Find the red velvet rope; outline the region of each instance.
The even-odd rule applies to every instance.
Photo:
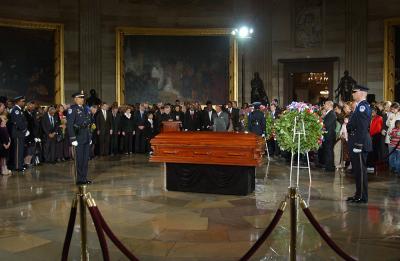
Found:
[[[326,233],[315,218],[309,209],[310,208],[303,208],[303,211],[305,215],[306,215],[310,222],[325,241],[337,254],[345,260],[348,261],[355,261],[357,260],[350,256],[341,249]]]
[[[97,207],[88,207],[90,213],[97,233],[101,248],[104,261],[108,261],[110,260],[107,243],[102,229],[102,225],[99,217],[98,214],[95,209]]]
[[[98,217],[101,223],[101,225],[104,231],[115,245],[129,260],[134,261],[139,261],[139,259],[134,256],[122,243],[115,235],[111,230],[107,223],[105,221],[101,213],[98,208],[99,207],[94,207],[94,211],[96,211]]]
[[[69,250],[73,232],[73,230],[76,218],[77,211],[77,207],[75,206],[76,207],[71,207],[67,230],[64,242],[61,260],[63,261],[67,261],[68,259]]]
[[[275,228],[276,226],[279,222],[283,214],[283,211],[280,209],[279,208],[276,212],[274,217],[268,226],[260,237],[248,251],[240,260],[241,261],[246,261],[250,259],[258,249],[266,240]]]

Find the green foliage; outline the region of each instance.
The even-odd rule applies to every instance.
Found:
[[[294,140],[293,138],[295,118],[297,117],[297,129],[298,131],[302,130],[302,121],[304,121],[305,135],[301,135],[300,146],[300,153],[304,153],[309,151],[318,149],[322,142],[323,128],[322,121],[318,115],[307,109],[303,111],[294,110],[286,111],[275,121],[276,137],[278,143],[281,149],[286,151],[290,151],[297,152],[298,148],[298,135],[296,135]]]
[[[265,137],[268,139],[272,138],[275,134],[275,124],[274,120],[268,111],[265,115],[266,121]]]

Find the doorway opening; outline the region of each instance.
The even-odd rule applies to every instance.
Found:
[[[327,100],[333,100],[334,96],[333,89],[334,91],[334,73],[338,74],[340,70],[338,67],[339,61],[339,57],[328,57],[324,58],[291,59],[280,59],[277,61],[283,65],[283,73],[282,77],[283,83],[283,104],[289,104],[293,101],[300,101],[315,104],[320,104]]]
[[[330,93],[328,84],[329,78],[327,75],[327,72],[304,72],[300,73],[293,73],[292,78],[293,76],[293,101],[300,101],[309,103],[314,104],[318,104],[322,103],[328,99]]]

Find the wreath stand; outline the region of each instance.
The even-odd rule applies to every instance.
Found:
[[[309,155],[308,151],[304,154],[306,154],[307,162],[307,166],[300,166],[300,148],[302,135],[305,139],[306,134],[305,129],[304,120],[300,120],[298,116],[296,116],[294,120],[293,135],[293,142],[297,142],[297,150],[292,149],[291,154],[290,180],[290,187],[293,187],[292,175],[294,170],[296,170],[297,176],[296,187],[300,186],[299,185],[299,181],[300,169],[307,169],[308,171],[310,184],[310,186],[312,182],[310,164]],[[297,154],[297,164],[294,164],[294,156],[296,152]],[[301,126],[298,126],[299,121]]]

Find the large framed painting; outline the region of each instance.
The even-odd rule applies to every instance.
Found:
[[[46,105],[64,102],[63,69],[63,24],[26,21],[4,19],[0,19],[0,95],[12,98],[19,95],[24,95],[29,100],[33,100],[42,105]]]
[[[116,73],[117,85],[116,92],[117,102],[131,104],[145,101],[150,103],[165,102],[173,102],[177,99],[184,101],[197,101],[204,103],[209,99],[215,104],[222,104],[230,100],[237,100],[238,93],[237,86],[237,44],[235,38],[231,36],[231,29],[188,29],[142,28],[117,27]]]

